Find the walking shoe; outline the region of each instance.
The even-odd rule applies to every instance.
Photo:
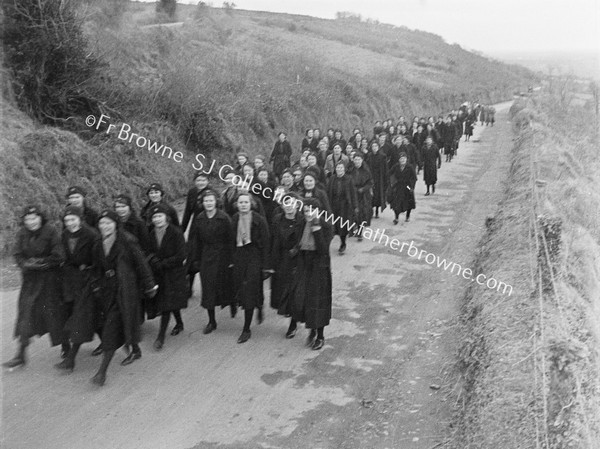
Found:
[[[312,329],[311,329],[309,334],[306,340],[306,343],[305,343],[307,347],[312,347],[314,340],[317,334],[316,330]]]
[[[73,372],[74,368],[74,360],[72,360],[68,358],[67,358],[62,361],[61,362],[54,365],[56,369],[61,370],[65,370],[69,372]]]
[[[340,253],[338,254],[343,254],[345,252],[346,248],[346,244],[344,242],[340,247],[338,251]]]
[[[91,354],[93,356],[97,356],[101,355],[103,351],[102,346],[102,344],[101,344],[93,350]]]
[[[315,350],[320,350],[324,345],[324,339],[321,339],[317,338],[312,346],[312,349]]]
[[[132,363],[136,360],[141,358],[142,354],[141,355],[141,351],[132,351],[121,363],[122,367],[128,365]]]
[[[425,196],[429,196],[430,194],[430,192],[426,192],[425,195]]]
[[[296,335],[297,329],[298,328],[293,328],[295,329],[288,329],[288,330],[285,335],[285,338],[288,339],[292,339]]]
[[[161,339],[156,339],[153,346],[156,351],[160,351],[163,347],[164,343]]]
[[[3,363],[3,367],[8,368],[14,368],[25,365],[26,362],[24,357],[20,356],[17,355],[7,362]]]
[[[243,331],[237,341],[238,344],[244,343],[248,341],[250,339],[251,335],[251,331],[249,330],[247,331]]]
[[[398,220],[396,219],[394,219],[393,222],[394,225],[397,225],[398,224]]]
[[[209,322],[206,326],[203,331],[203,334],[209,334],[215,330],[216,330],[217,327],[216,323],[213,323]]]
[[[359,234],[357,240],[359,242],[363,240],[363,238],[361,234]]]
[[[106,376],[106,375],[107,374],[98,372],[91,380],[92,383],[99,386],[103,386],[105,384]]]
[[[171,336],[175,336],[177,335],[184,330],[184,328],[183,324],[184,323],[175,325],[173,329],[172,328]]]

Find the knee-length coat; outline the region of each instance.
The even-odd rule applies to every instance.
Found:
[[[41,336],[49,332],[52,347],[62,343],[63,330],[66,318],[65,309],[62,303],[61,278],[60,264],[65,260],[64,249],[58,232],[53,226],[42,219],[42,227],[35,231],[30,231],[23,227],[17,234],[14,256],[22,274],[22,282],[18,302],[18,314],[14,334],[16,338],[29,338],[35,335]]]
[[[234,301],[247,311],[262,306],[264,302],[263,283],[263,270],[269,269],[270,237],[266,219],[258,213],[251,211],[251,243],[240,247],[237,246],[237,230],[239,222],[239,213],[235,214],[232,219],[231,243],[233,250],[232,259],[233,267]]]
[[[187,307],[188,299],[188,283],[186,279],[187,267],[184,263],[187,253],[185,241],[182,231],[178,227],[168,224],[159,247],[156,237],[156,230],[151,231],[151,251],[148,259],[156,282],[159,287],[156,296],[146,302],[146,311],[150,319],[163,312],[180,310]]]
[[[356,217],[357,226],[359,225],[364,221],[366,225],[370,225],[372,214],[373,184],[373,180],[371,172],[364,162],[363,162],[360,168],[353,167],[349,174],[353,181],[356,192],[358,213]]]
[[[426,185],[435,185],[437,181],[437,170],[440,165],[441,167],[441,156],[437,145],[433,144],[430,147],[424,146],[422,151],[423,153],[424,169],[424,181]]]
[[[191,258],[193,264],[199,269],[202,286],[202,293],[201,306],[207,309],[213,309],[217,306],[224,307],[233,303],[232,269],[228,266],[232,263],[232,225],[230,217],[223,211],[218,209],[213,217],[209,218],[205,211],[199,214],[193,227],[194,231],[189,240],[192,251]]]
[[[294,306],[292,310],[292,318],[299,322],[305,322],[307,328],[317,329],[328,325],[331,319],[332,305],[332,280],[329,250],[332,234],[331,226],[325,221],[321,220],[320,229],[312,231],[315,242],[316,249],[312,251],[300,250],[298,255],[296,283],[294,291]],[[302,233],[307,225],[306,221],[302,227]]]
[[[125,344],[131,344],[140,342],[140,291],[150,291],[155,284],[152,272],[142,253],[135,237],[123,230],[118,230],[116,239],[108,255],[105,256],[101,239],[96,242],[93,250],[94,264],[99,286],[99,292],[97,299],[103,320],[101,324],[102,330],[102,342],[104,350],[115,350]]]
[[[385,194],[388,184],[388,170],[386,156],[379,152],[377,153],[371,153],[368,163],[373,179],[373,190],[372,207],[381,207],[383,211],[386,207]]]
[[[352,178],[348,174],[341,177],[336,176],[330,178],[328,189],[328,195],[334,217],[335,222],[334,227],[334,233],[343,237],[347,235],[349,231],[349,223],[353,223],[356,216],[355,212],[358,207],[356,192]]]
[[[296,282],[298,255],[298,244],[300,240],[304,221],[301,213],[297,212],[293,219],[286,218],[285,214],[281,213],[276,216],[272,228],[272,239],[271,256],[272,266],[275,271],[271,279],[271,297],[270,304],[272,308],[277,309],[280,315],[288,316],[292,316],[294,287]]]
[[[390,196],[389,200],[391,208],[398,214],[409,210],[415,209],[416,205],[414,194],[414,188],[417,180],[415,170],[410,164],[406,164],[402,170],[400,164],[396,164],[390,171],[390,178],[393,178],[392,184],[390,190]]]
[[[292,153],[292,149],[290,143],[286,140],[283,141],[277,140],[272,151],[269,162],[272,164],[272,170],[274,174],[278,177],[280,177],[282,172],[291,165],[290,162]]]
[[[74,234],[65,229],[62,234],[62,242],[66,257],[62,270],[63,299],[65,303],[71,303],[70,307],[72,311],[65,324],[65,330],[69,335],[71,342],[75,344],[81,344],[93,340],[96,324],[95,303],[91,288],[93,264],[93,248],[96,242],[100,237],[96,230],[82,224],[81,229]],[[69,246],[69,238],[74,236],[77,240],[72,251]]]

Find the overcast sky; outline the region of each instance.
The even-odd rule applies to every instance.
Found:
[[[333,19],[337,11],[349,11],[384,22],[432,32],[441,36],[449,43],[457,43],[466,48],[486,52],[511,51],[599,51],[600,33],[600,0],[346,0],[342,1],[308,0],[232,0],[239,9],[294,13]],[[214,6],[222,6],[221,0],[208,0]],[[197,0],[179,0],[183,3],[196,4]]]

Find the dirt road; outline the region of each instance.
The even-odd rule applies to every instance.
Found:
[[[334,293],[334,318],[325,331],[326,345],[320,352],[304,348],[305,330],[289,341],[283,338],[288,322],[267,309],[265,323],[253,326],[252,340],[242,346],[236,343],[244,318],[230,319],[227,310],[217,312],[218,330],[206,337],[201,331],[207,320],[197,292],[184,314],[185,333],[168,338],[160,354],[151,349],[159,323],[145,322],[142,359],[124,368],[118,364],[125,354],[119,350],[104,388],[95,388],[89,381],[100,361],[89,354],[97,342],[83,346],[73,375],[60,374],[51,366],[60,360],[58,348],[49,349],[47,336],[31,344],[26,368],[2,372],[2,447],[9,449],[98,448],[130,449],[245,448],[441,448],[451,434],[450,424],[454,403],[450,392],[457,380],[451,372],[458,343],[454,331],[460,300],[470,282],[375,242],[350,239],[345,256],[337,256],[338,238],[332,242]],[[436,195],[426,197],[421,175],[416,188],[417,207],[409,223],[393,224],[389,209],[371,225],[388,234],[466,267],[471,264],[476,245],[484,230],[485,217],[493,213],[501,194],[508,152],[511,145],[506,104],[496,105],[498,122],[494,128],[477,127],[472,143],[461,143],[457,159],[441,168]],[[18,291],[2,292],[2,361],[12,357],[15,346],[12,335]]]

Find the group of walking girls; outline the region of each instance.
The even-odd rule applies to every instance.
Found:
[[[299,158],[292,164],[293,150],[284,132],[280,133],[268,160],[260,154],[251,161],[246,153],[238,152],[236,166],[223,173],[224,186],[213,181],[207,172],[195,172],[181,221],[160,183],[151,183],[146,192],[146,202],[138,215],[132,198],[124,194],[114,197],[111,206],[98,213],[88,205],[84,189],[74,185],[67,190],[60,233],[38,206],[29,206],[22,212],[22,226],[16,237],[15,257],[22,274],[15,334],[19,344],[17,354],[3,366],[13,369],[26,364],[26,351],[32,336],[49,333],[52,346],[60,345],[62,361],[56,364],[58,370],[73,371],[80,346],[100,336],[100,343],[91,353],[102,358],[92,382],[104,386],[109,365],[119,347],[126,347],[128,354],[121,364],[125,366],[141,358],[140,331],[143,321],[159,318],[160,324],[153,346],[156,351],[163,350],[171,315],[176,320],[170,335],[175,336],[185,330],[181,311],[187,307],[197,273],[201,283],[201,305],[207,313],[204,335],[217,331],[217,309],[227,309],[233,319],[240,307],[244,311],[242,332],[236,342],[245,344],[251,337],[251,326],[254,316],[259,324],[263,321],[264,281],[270,277],[270,306],[290,321],[285,337],[293,339],[301,322],[309,331],[305,345],[317,351],[325,345],[324,328],[330,323],[332,308],[332,279],[329,247],[334,234],[340,237],[339,253],[344,254],[347,236],[355,235],[360,242],[362,226],[350,227],[348,223],[367,224],[390,204],[396,225],[402,212],[407,222],[415,205],[414,189],[420,170],[427,187],[427,195],[434,194],[443,151],[449,163],[456,154],[461,134],[469,135],[465,124],[475,115],[472,109],[460,110],[436,119],[415,117],[410,126],[401,116],[396,125],[391,119],[376,123],[371,138],[356,128],[347,142],[340,130],[329,129],[323,137],[318,129],[307,129]],[[330,223],[322,212],[341,218]],[[272,197],[255,193],[269,190],[275,193]]]

